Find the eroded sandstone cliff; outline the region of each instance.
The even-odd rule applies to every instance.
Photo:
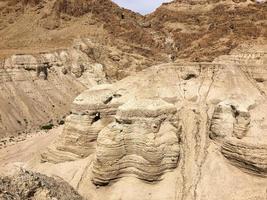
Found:
[[[51,95],[44,99],[45,94],[38,95],[39,100],[34,102],[26,100],[28,94],[17,94],[18,90],[14,92],[14,96],[22,96],[23,100],[10,101],[13,107],[4,106],[8,111],[7,116],[1,112],[2,128],[1,135],[8,135],[35,126],[39,126],[52,120],[58,119],[64,115],[73,98],[85,88],[91,87],[91,82],[101,83],[103,79],[114,80],[120,79],[155,64],[184,59],[191,61],[211,61],[216,58],[225,61],[223,57],[216,57],[228,53],[241,44],[264,44],[266,40],[266,2],[242,1],[176,1],[163,5],[152,14],[143,16],[121,8],[109,0],[95,1],[70,0],[66,1],[44,1],[40,0],[26,1],[5,0],[0,3],[0,33],[2,37],[0,44],[1,72],[4,81],[14,74],[22,73],[21,78],[22,82],[31,82],[33,78],[27,77],[30,71],[37,73],[37,77],[47,81],[36,81],[39,85],[37,87],[48,88],[59,97],[51,97]],[[18,114],[14,111],[14,107],[24,107],[25,103],[34,105],[31,111],[20,110]],[[30,86],[23,86],[22,92],[28,88],[28,92],[36,94],[39,90],[32,84],[26,83]],[[76,80],[69,76],[68,72],[79,80],[72,89],[64,78]],[[11,89],[4,89],[3,96],[12,99]],[[48,84],[56,79],[52,84],[59,84],[57,89]],[[19,81],[14,78],[12,84],[18,85]],[[63,91],[69,91],[69,97],[66,92],[59,94]],[[239,60],[247,60],[242,58],[232,58]],[[262,81],[261,77],[257,77],[258,81]],[[41,105],[39,110],[35,104]],[[24,117],[31,114],[29,119]],[[61,72],[67,76],[61,76],[60,68]],[[58,106],[63,103],[67,106]],[[56,68],[55,65],[63,67]],[[22,65],[27,67],[17,67]]]
[[[70,0],[60,1],[0,1],[1,14],[5,19],[0,30],[5,36],[0,46],[7,46],[0,55],[5,58],[1,64],[0,73],[1,87],[0,106],[0,134],[8,134],[38,127],[43,124],[57,123],[62,124],[62,116],[66,116],[63,126],[54,130],[59,136],[53,140],[45,135],[39,137],[45,141],[36,143],[37,138],[1,150],[0,175],[13,170],[12,166],[27,169],[51,176],[58,176],[65,180],[84,198],[96,200],[135,200],[139,199],[162,200],[265,200],[267,188],[267,145],[266,96],[267,92],[266,3],[246,0],[238,1],[194,1],[176,1],[163,5],[155,12],[147,16],[142,16],[120,8],[108,0],[94,1]],[[31,16],[37,16],[32,24],[36,29],[30,34],[25,28]],[[22,21],[21,43],[17,43],[17,25]],[[23,148],[31,145],[36,149],[35,153]],[[26,50],[27,54],[11,54]],[[41,194],[47,195],[45,187]],[[39,187],[34,194],[39,195]],[[24,159],[15,159],[16,155]],[[46,52],[39,52],[43,48]]]
[[[88,198],[92,196],[96,199],[109,198],[135,199],[134,194],[137,190],[146,198],[157,199],[157,194],[162,199],[264,199],[266,195],[266,130],[266,74],[264,68],[266,61],[266,47],[258,47],[263,49],[258,52],[235,52],[228,56],[223,56],[225,63],[221,62],[221,58],[211,63],[179,63],[165,64],[152,67],[111,85],[104,85],[95,87],[84,92],[76,98],[73,104],[73,113],[66,124],[61,137],[53,143],[51,147],[42,154],[42,161],[55,164],[42,164],[53,168],[62,165],[71,159],[74,163],[83,161],[88,164],[76,188],[82,194]],[[130,184],[137,178],[142,181],[130,186],[134,189],[129,190],[122,186]],[[93,190],[94,185],[108,185],[97,191]],[[162,187],[161,193],[150,194],[158,187]],[[217,186],[221,184],[224,189],[224,194]],[[234,196],[232,191],[239,192],[239,197]],[[66,159],[62,156],[54,156],[68,154]],[[164,186],[173,183],[168,189]],[[260,73],[261,81],[256,78]],[[86,192],[86,188],[90,190],[90,195]],[[138,185],[147,189],[142,190]],[[77,118],[81,122],[77,124]],[[251,187],[245,190],[243,187]],[[241,187],[234,182],[240,183]],[[127,191],[128,195],[123,193]]]

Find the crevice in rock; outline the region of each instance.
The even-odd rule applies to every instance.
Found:
[[[231,107],[233,114],[234,118],[237,118],[240,114],[238,110],[237,110],[235,106],[231,105]]]
[[[197,78],[196,74],[194,74],[188,73],[190,74],[186,74],[186,76],[182,79],[186,80],[189,80],[195,78]]]
[[[108,97],[106,100],[105,99],[103,103],[106,104],[110,103],[112,101],[113,97],[112,96]]]
[[[262,78],[255,78],[254,80],[259,83],[263,83],[265,80]]]
[[[91,125],[100,120],[101,118],[100,114],[101,113],[97,112],[93,114],[94,118],[92,120]]]
[[[123,95],[119,94],[115,93],[117,94],[113,94],[113,97],[115,98],[119,98]]]

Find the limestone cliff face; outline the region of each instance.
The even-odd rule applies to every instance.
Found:
[[[82,158],[86,157],[95,152],[95,143],[99,132],[113,120],[117,107],[121,104],[117,103],[109,103],[115,95],[109,87],[109,85],[103,85],[84,92],[75,99],[72,105],[72,114],[67,117],[65,126],[62,135],[48,151],[42,154],[42,160],[56,163],[68,160],[74,160],[78,158]]]
[[[221,0],[178,0],[162,5],[157,11],[145,17],[120,8],[108,0],[66,0],[50,1],[28,0],[21,1],[6,0],[0,2],[0,35],[4,38],[0,42],[0,57],[4,58],[0,66],[0,137],[42,127],[47,128],[54,124],[65,122],[59,137],[48,147],[37,147],[37,156],[32,158],[32,153],[14,164],[52,176],[59,176],[68,182],[85,198],[95,200],[135,200],[139,199],[162,200],[266,200],[267,182],[267,133],[266,98],[267,92],[266,1],[234,0],[225,1]],[[5,168],[9,168],[8,162],[10,158],[3,157]],[[1,149],[0,155],[5,154],[5,149]]]
[[[107,83],[133,73],[137,70],[138,65],[147,62],[147,58],[133,54],[123,52],[113,48],[96,43],[87,38],[73,40],[73,45],[66,49],[30,54],[19,54],[13,55],[1,61],[0,76],[0,86],[2,90],[0,114],[0,137],[15,135],[31,129],[35,129],[42,125],[51,124],[57,125],[70,110],[70,104],[77,95],[87,88],[100,84]],[[126,64],[129,69],[122,70]]]
[[[86,88],[72,76],[62,74],[59,68],[50,66],[46,63],[42,62],[38,63],[34,57],[25,55],[12,56],[0,70],[0,82],[1,93],[0,100],[1,104],[0,109],[0,137],[15,135],[24,131],[39,128],[39,126],[45,125],[50,123],[56,125],[62,117],[68,113],[69,105],[77,94]],[[11,64],[12,68],[7,65]]]
[[[77,42],[72,48],[55,52],[32,55],[14,55],[3,61],[0,71],[1,104],[0,109],[0,133],[1,137],[23,132],[38,128],[43,125],[50,124],[57,125],[64,116],[69,113],[71,103],[75,97],[86,88],[106,81],[104,70],[102,65],[93,62],[88,55],[83,52],[80,48],[81,42]],[[87,45],[83,42],[83,47]]]
[[[247,53],[237,56],[237,51],[229,56],[225,56],[225,64],[220,61],[211,63],[174,63],[155,66],[128,77],[114,84],[97,86],[84,92],[75,99],[72,108],[72,112],[60,139],[42,154],[42,160],[59,165],[69,160],[76,162],[87,156],[90,161],[86,173],[87,181],[91,180],[94,185],[104,185],[109,184],[114,190],[114,196],[119,189],[115,186],[127,183],[128,177],[134,177],[141,180],[145,188],[148,181],[160,187],[167,183],[174,183],[166,191],[177,191],[162,199],[220,199],[231,198],[232,192],[221,194],[216,185],[221,184],[226,188],[231,188],[243,194],[241,199],[254,198],[256,190],[260,200],[266,194],[261,192],[266,182],[266,125],[265,64],[265,54],[257,52],[253,54]],[[239,181],[244,185],[252,183],[245,181],[248,177],[255,185],[251,190],[245,191],[232,182]],[[259,82],[254,78],[260,74],[263,78],[263,82]],[[240,57],[246,57],[246,61],[238,61]],[[223,172],[231,169],[235,171],[224,174]],[[101,196],[100,192],[92,192],[97,196]],[[86,193],[82,185],[80,191]],[[252,66],[253,60],[259,61]],[[176,176],[175,181],[169,176]],[[86,179],[82,178],[80,185]],[[227,179],[223,184],[221,179]],[[211,180],[215,184],[208,184]],[[151,199],[157,199],[156,195]],[[258,176],[263,178],[258,180]],[[134,188],[139,188],[135,184]],[[261,185],[257,184],[260,180]],[[64,155],[68,155],[67,159]]]
[[[222,102],[215,108],[214,113],[212,118],[211,129],[211,134],[210,136],[215,139],[216,138],[235,137],[239,139],[241,139],[247,135],[247,132],[249,128],[250,122],[251,121],[249,112],[246,110],[242,111],[235,107],[235,106],[228,102]]]
[[[167,169],[168,170],[176,168],[179,158],[179,130],[171,124],[171,118],[176,112],[176,108],[171,104],[169,104],[161,100],[133,100],[119,107],[115,119],[117,121],[109,125],[99,133],[97,141],[96,159],[93,165],[93,183],[102,185],[109,183],[109,181],[125,176],[129,176],[133,175],[140,179],[148,181],[158,181]]]
[[[242,1],[175,1],[163,5],[153,13],[145,17],[121,8],[109,0],[93,1],[74,0],[54,1],[28,0],[21,1],[13,0],[0,1],[0,33],[3,37],[0,43],[0,57],[5,58],[1,70],[2,81],[10,79],[9,74],[19,74],[18,79],[30,79],[21,74],[35,70],[38,78],[43,79],[52,80],[54,65],[65,66],[60,69],[63,74],[69,73],[77,78],[84,86],[89,87],[96,82],[101,83],[104,78],[115,80],[121,79],[136,72],[155,64],[184,59],[192,61],[211,61],[216,58],[215,64],[225,61],[230,62],[249,64],[249,57],[253,57],[251,64],[257,63],[257,67],[253,69],[243,69],[247,76],[253,76],[262,92],[266,92],[265,81],[265,72],[266,54],[264,59],[257,59],[265,53],[260,50],[256,55],[252,53],[233,55],[226,59],[221,55],[226,54],[239,45],[244,43],[253,44],[262,44],[266,42],[266,2]],[[19,111],[18,123],[12,122],[8,119],[3,119],[2,128],[7,133],[25,129],[26,123],[23,117],[27,111]],[[47,111],[43,111],[31,118],[37,118],[42,115],[46,115],[46,119],[42,123],[50,120],[50,114],[41,114]],[[74,88],[71,97],[67,104],[83,89]],[[197,75],[194,68],[195,73],[183,76],[186,79]],[[72,41],[78,38],[91,38],[89,39],[78,39],[73,46]],[[14,130],[10,131],[11,123]],[[12,110],[8,115],[14,115]],[[16,72],[17,68],[23,72]],[[47,110],[46,106],[40,110]],[[19,128],[21,122],[23,129]],[[16,67],[23,64],[22,68]],[[63,99],[69,99],[65,95]]]
[[[241,141],[232,139],[231,140],[227,140],[222,144],[222,148],[221,150],[223,155],[234,165],[247,172],[255,175],[265,177],[266,179],[267,171],[267,158],[266,154],[267,148],[266,144],[262,144],[246,142]]]
[[[254,108],[250,108],[247,110],[242,110],[239,108],[235,108],[232,104],[230,110],[228,105],[223,107],[228,107],[228,109],[222,109],[222,105],[216,108],[211,122],[211,136],[214,140],[218,140],[221,147],[221,151],[224,156],[234,165],[250,173],[255,174],[259,176],[266,176],[266,164],[267,158],[266,151],[267,153],[266,138],[265,139],[266,132],[266,119],[264,110],[266,109],[266,102]]]

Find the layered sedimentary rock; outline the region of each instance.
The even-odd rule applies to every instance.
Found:
[[[114,99],[116,99],[118,94],[114,93],[110,88],[110,85],[101,85],[86,91],[77,97],[72,104],[71,115],[67,117],[64,129],[62,135],[55,143],[52,147],[42,154],[42,161],[59,162],[69,160],[73,160],[86,157],[91,154],[95,151],[95,142],[100,131],[113,120],[117,107],[121,104],[118,102],[114,102]]]
[[[210,127],[211,132],[210,137],[218,139],[216,138],[235,137],[241,139],[247,135],[247,132],[249,128],[250,122],[250,115],[248,111],[246,110],[241,110],[234,105],[229,102],[221,102],[220,104],[216,106],[211,122],[211,129]]]
[[[119,79],[159,62],[174,61],[178,58],[186,58],[193,61],[204,60],[210,60],[220,55],[228,53],[239,44],[251,41],[264,44],[266,36],[266,2],[260,3],[249,1],[178,1],[163,5],[154,13],[146,17],[120,8],[109,0],[99,1],[59,1],[53,2],[41,1],[19,1],[7,0],[0,3],[0,31],[2,36],[0,53],[0,57],[8,59],[12,54],[24,52],[36,58],[40,64],[36,73],[39,79],[49,79],[50,72],[55,68],[50,65],[65,65],[61,68],[62,74],[68,74],[75,77],[87,87],[97,83],[102,83],[106,75],[115,79]],[[16,132],[20,132],[26,129],[25,116],[18,117],[19,124],[9,119],[4,120],[3,124],[6,135]],[[259,74],[254,73],[256,83],[261,90],[266,93],[266,78]],[[67,51],[73,39],[87,36],[91,41],[81,39]],[[50,113],[48,118],[37,125],[49,122],[52,118]],[[248,60],[241,55],[234,58],[238,60]],[[7,73],[20,73],[14,69],[10,72],[8,66]],[[5,79],[9,79],[8,75],[4,75]],[[266,62],[255,61],[260,64]],[[7,113],[9,115],[20,115]],[[19,123],[23,124],[21,129]],[[71,101],[76,94],[73,94]],[[26,66],[28,61],[24,61]]]
[[[244,70],[244,75],[248,77],[250,81],[251,82],[256,86],[263,95],[267,94],[266,86],[267,80],[267,73],[266,68],[267,58],[266,45],[257,46],[256,48],[251,45],[246,45],[240,49],[234,50],[230,55],[226,55],[220,56],[213,61],[213,62],[217,63],[221,63],[239,65],[242,70],[243,72]]]
[[[194,80],[194,85],[198,85],[199,81],[198,77],[201,66],[195,63],[191,63],[185,66],[181,65],[176,66],[168,65],[158,66],[154,68],[151,73],[147,71],[140,73],[139,80],[132,76],[118,83],[110,85],[101,85],[85,91],[76,98],[72,105],[71,115],[67,118],[62,137],[46,152],[42,154],[43,161],[60,162],[67,160],[74,160],[80,157],[85,157],[95,152],[96,140],[100,131],[110,123],[115,120],[115,116],[118,111],[118,107],[135,98],[146,99],[161,99],[166,102],[173,104],[184,98],[194,102],[196,101],[201,97],[191,93],[186,94],[187,87],[193,87],[190,85],[185,85],[186,81],[190,79]],[[68,157],[68,158],[58,156],[54,157],[57,153],[63,153],[66,152],[74,154],[72,158]],[[203,64],[205,70],[212,70],[213,64]],[[145,113],[146,107],[138,108],[141,114]],[[207,78],[203,69],[203,77],[204,75],[208,82],[212,81],[208,75]],[[176,84],[180,81],[184,83],[181,86]],[[172,74],[171,78],[167,80],[166,76],[170,76]],[[207,88],[202,91],[207,92]],[[157,117],[151,116],[152,119]],[[178,73],[171,73],[176,71]]]
[[[89,183],[91,189],[98,185],[110,185],[108,193],[104,187],[94,193],[96,199],[112,193],[108,199],[118,198],[127,199],[125,193],[134,181],[143,186],[133,185],[132,195],[135,191],[140,191],[146,198],[157,199],[157,195],[143,194],[147,192],[156,192],[157,188],[164,188],[162,199],[221,199],[232,198],[233,190],[241,193],[240,199],[262,199],[265,194],[264,190],[266,183],[266,161],[267,127],[265,86],[259,87],[259,83],[254,77],[260,75],[264,76],[265,69],[262,60],[264,56],[259,58],[259,64],[252,65],[252,61],[241,62],[237,63],[232,61],[232,54],[227,62],[223,63],[219,59],[211,63],[172,63],[155,66],[128,77],[116,83],[108,85],[101,85],[85,91],[74,100],[72,107],[72,112],[65,125],[61,138],[42,154],[44,161],[55,163],[60,166],[69,160],[76,162],[85,157],[90,161],[80,185]],[[224,194],[216,187],[221,183],[223,188],[228,188]],[[85,193],[86,187],[81,186],[79,190]],[[253,183],[252,189],[242,190],[247,187]],[[153,181],[153,187],[148,183]]]
[[[226,63],[238,65],[245,76],[250,83],[252,87],[256,88],[261,96],[253,101],[250,100],[256,95],[249,95],[242,101],[235,100],[222,102],[216,106],[211,120],[210,133],[210,137],[214,140],[218,142],[222,154],[234,165],[249,173],[255,174],[261,176],[266,176],[267,149],[266,124],[266,65],[266,51],[257,51],[253,48],[245,52],[237,53],[227,56],[222,56],[217,59],[217,62],[223,62],[224,59]],[[242,91],[243,95],[248,89],[248,87],[244,87]]]
[[[27,131],[31,128],[47,124],[52,124],[56,125],[58,120],[61,120],[64,115],[69,111],[70,104],[77,95],[85,89],[110,81],[114,78],[119,79],[128,74],[135,72],[137,66],[141,63],[147,62],[144,57],[120,51],[119,50],[96,43],[86,38],[74,40],[73,45],[66,49],[57,50],[46,52],[41,52],[33,54],[17,54],[9,57],[1,61],[0,74],[0,81],[2,89],[2,94],[8,98],[10,102],[9,109],[7,105],[0,109],[1,116],[0,125],[0,137],[8,136],[17,134],[21,132]],[[10,106],[14,104],[22,110],[23,104],[29,105],[27,103],[33,99],[37,99],[39,103],[31,102],[31,109],[38,110],[43,110],[39,112],[34,111],[13,111]],[[128,70],[124,70],[124,65],[130,65]],[[12,112],[1,111],[6,108]],[[21,88],[13,86],[20,84]],[[38,113],[38,116],[31,116],[35,113]],[[17,115],[11,119],[10,115]]]
[[[55,124],[65,123],[62,134],[48,149],[43,149],[52,139],[47,140],[46,135],[0,150],[0,168],[10,171],[8,163],[16,161],[15,166],[30,168],[48,175],[60,176],[71,184],[88,199],[97,200],[134,200],[138,199],[163,200],[266,200],[267,148],[266,96],[267,92],[266,47],[252,46],[267,43],[267,2],[263,0],[179,0],[164,4],[152,14],[144,16],[120,8],[109,0],[58,0],[54,1],[32,0],[0,0],[0,58],[5,58],[0,64],[0,134],[10,135],[34,128],[50,128]],[[17,183],[16,177],[4,179],[1,189],[5,191],[2,197],[29,198],[65,198],[63,182],[60,187],[54,181],[44,181],[46,177],[22,175]],[[66,198],[81,199],[77,194],[67,188]],[[240,44],[246,45],[243,49],[238,49],[227,55]],[[91,39],[77,39],[70,48],[72,39],[87,37]],[[118,81],[110,85],[94,86],[108,82]],[[50,182],[59,193],[51,189]],[[109,187],[98,187],[107,183]],[[79,94],[70,107],[73,98]],[[39,151],[42,151],[40,164]],[[158,66],[147,68],[153,64]]]
[[[232,139],[225,140],[222,145],[221,150],[222,154],[228,159],[232,162],[231,163],[249,173],[264,177],[267,177],[267,146],[266,144],[262,144],[250,142],[245,142],[231,138]]]
[[[211,137],[216,140],[220,140],[221,151],[224,156],[233,164],[239,167],[249,173],[252,173],[261,176],[266,176],[267,163],[267,159],[266,132],[266,112],[265,114],[266,105],[264,103],[243,112],[233,107],[233,106],[229,109],[221,109],[221,105],[215,109],[211,123]],[[229,113],[232,113],[231,117]]]
[[[109,183],[109,181],[125,176],[133,175],[140,179],[148,181],[158,181],[165,171],[176,168],[179,160],[179,130],[171,124],[171,118],[176,112],[176,107],[161,100],[143,100],[132,100],[119,107],[116,116],[116,122],[110,124],[100,132],[97,141],[97,145],[96,158],[93,164],[93,183],[102,185]]]
[[[76,80],[71,76],[62,74],[59,69],[49,66],[49,63],[38,61],[35,57],[28,55],[17,55],[7,59],[0,71],[0,85],[1,95],[0,100],[1,104],[0,109],[0,137],[8,136],[18,134],[26,130],[30,130],[49,123],[56,125],[58,120],[61,120],[63,116],[67,114],[70,104],[78,93],[84,90],[86,87]]]
[[[0,70],[1,105],[0,108],[0,137],[13,135],[48,124],[56,125],[68,113],[71,103],[76,96],[85,89],[106,81],[104,70],[102,65],[98,63],[94,63],[90,57],[81,51],[89,47],[89,41],[84,39],[85,42],[79,41],[75,41],[74,46],[70,49],[47,53],[42,53],[33,55],[29,54],[14,55],[3,61]]]

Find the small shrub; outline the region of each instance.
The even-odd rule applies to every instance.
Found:
[[[53,128],[55,126],[51,123],[41,126],[41,130],[49,130]]]

